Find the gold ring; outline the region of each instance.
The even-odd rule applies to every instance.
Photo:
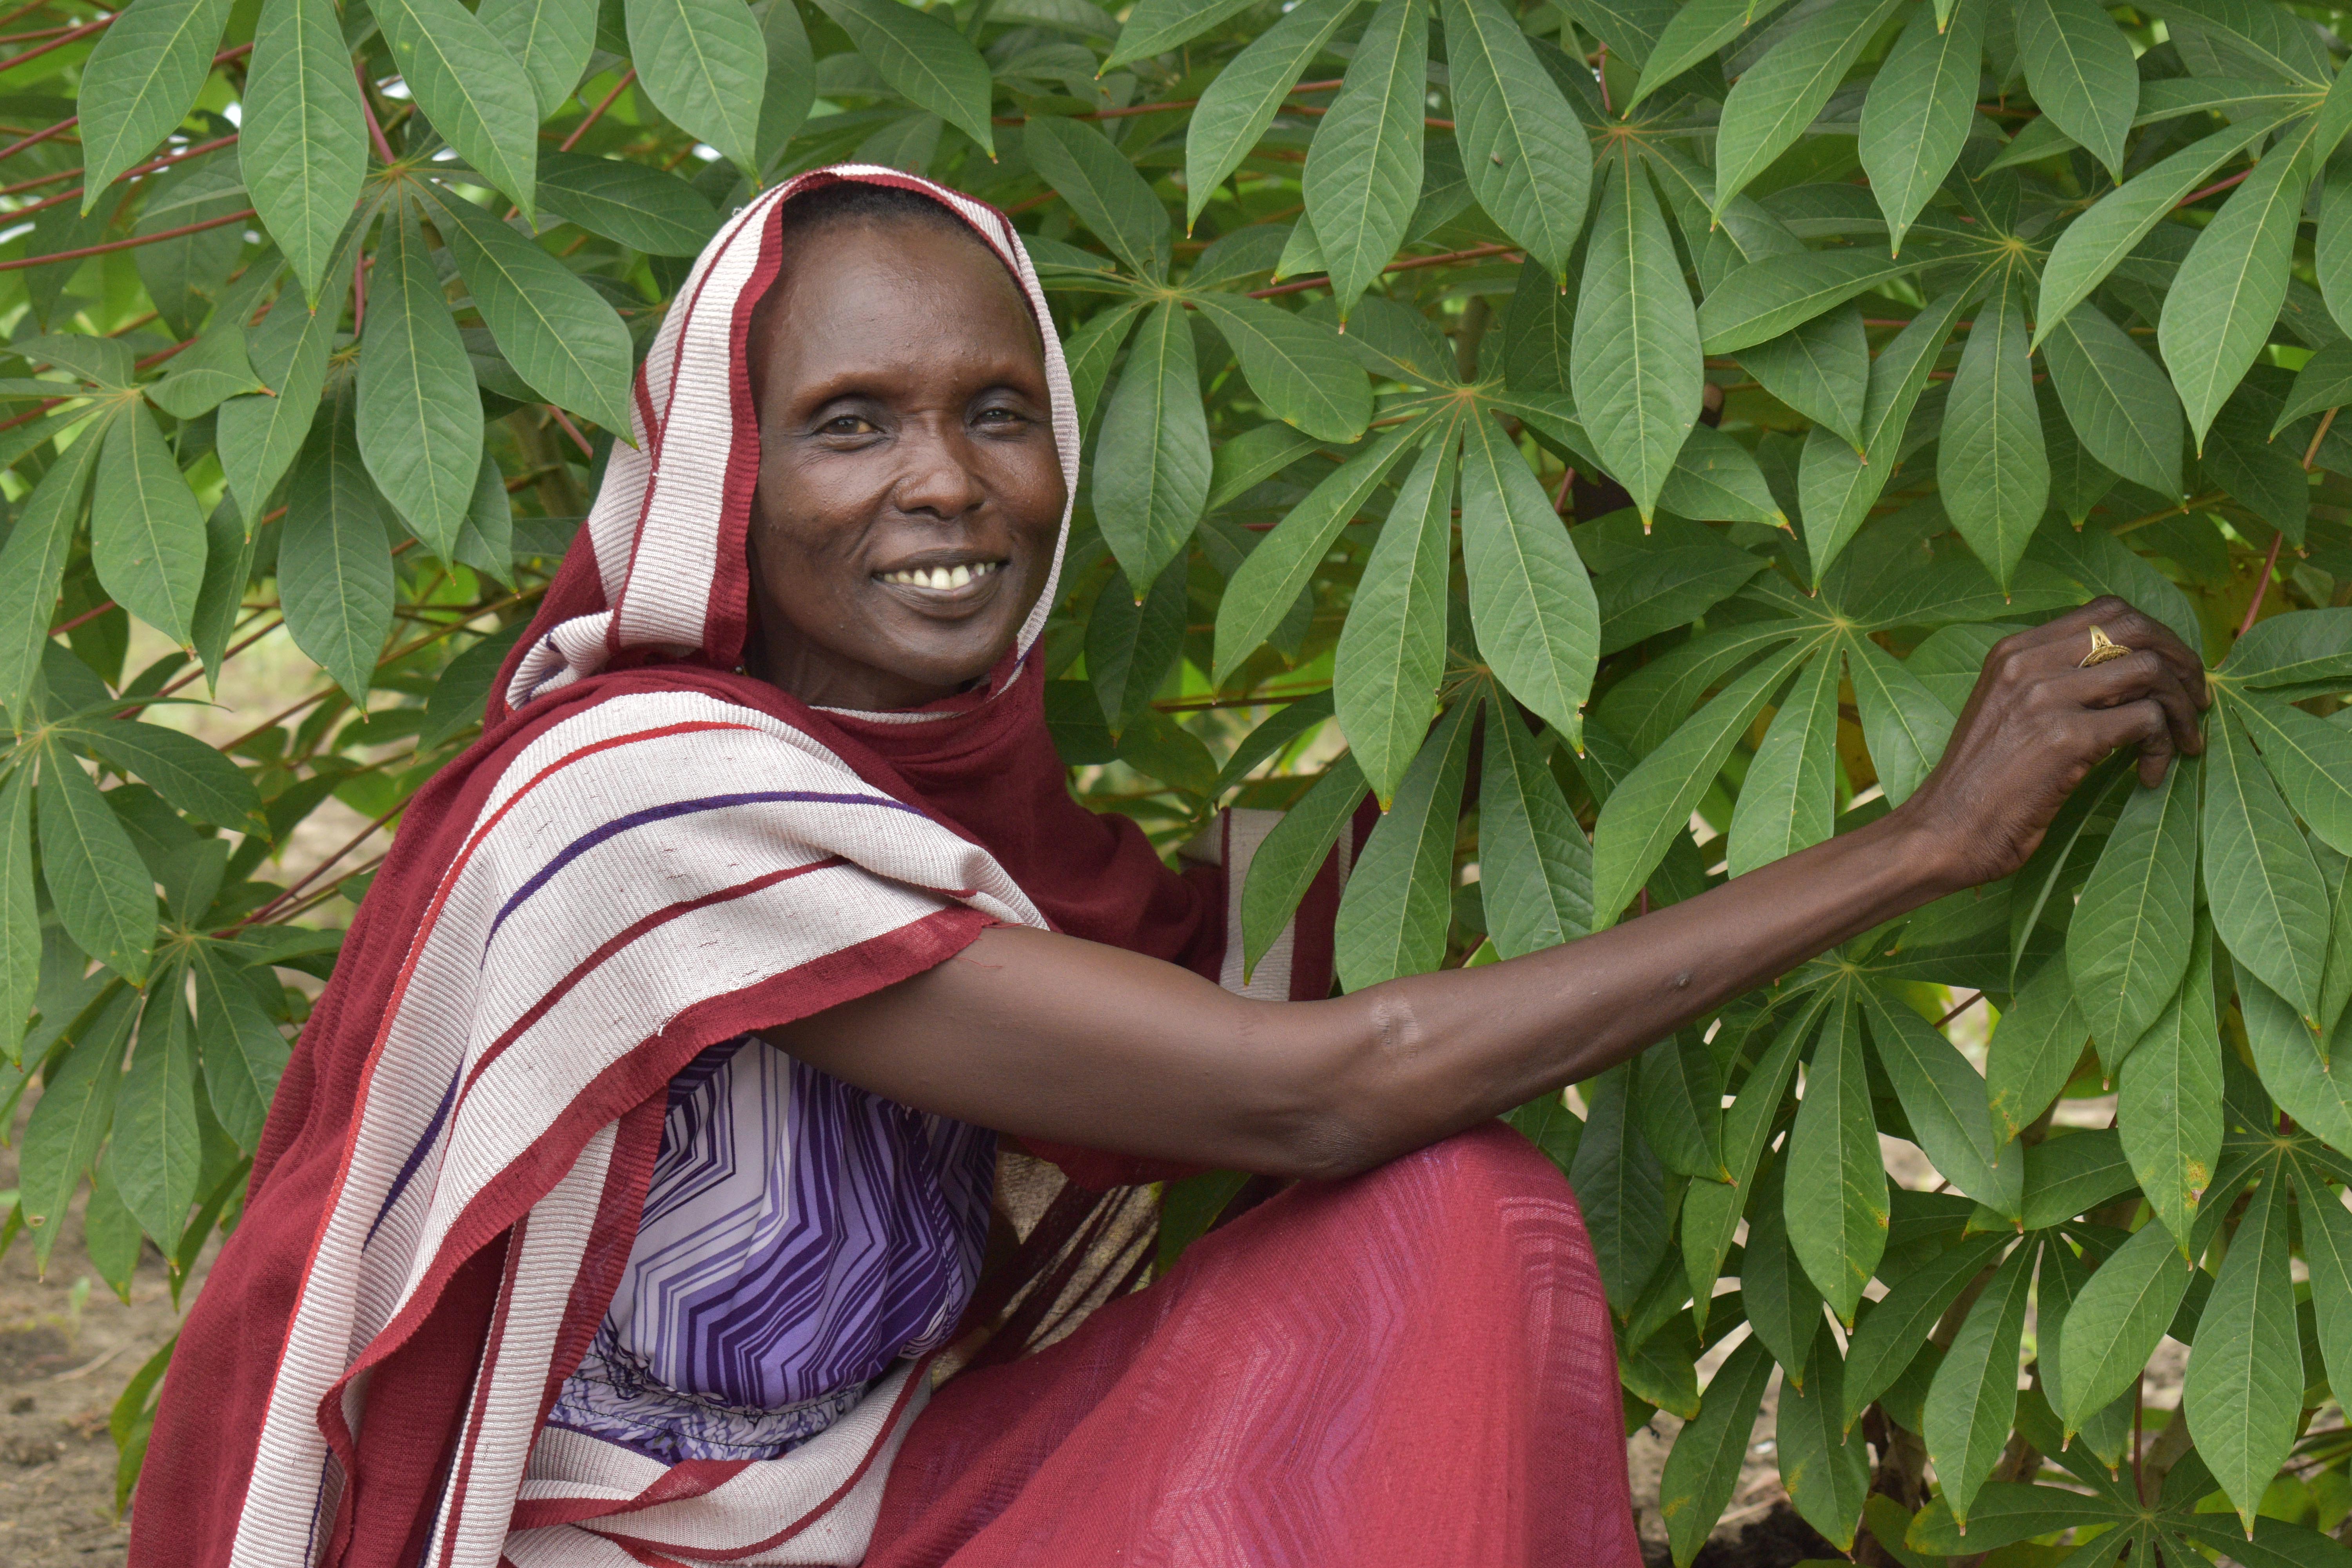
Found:
[[[2135,650],[2112,640],[2102,627],[2095,625],[2090,627],[2091,646],[2089,652],[2080,660],[2078,668],[2089,668],[2126,656]]]

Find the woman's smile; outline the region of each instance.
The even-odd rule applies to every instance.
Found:
[[[907,602],[921,610],[968,613],[980,607],[1002,589],[1005,559],[952,555],[945,557],[932,557],[872,574],[875,581],[900,594]]]

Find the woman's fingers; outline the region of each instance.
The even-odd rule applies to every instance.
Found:
[[[2165,711],[2175,750],[2189,755],[2201,754],[2204,745],[2194,696],[2169,663],[2155,649],[2139,649],[2126,657],[2054,678],[2058,689],[2087,708],[2105,709],[2145,699],[2157,701]]]
[[[2151,698],[2090,711],[2091,732],[2101,741],[2104,752],[2134,746],[2139,753],[2137,771],[2141,784],[2152,787],[2161,784],[2176,752],[2170,721],[2162,704]]]

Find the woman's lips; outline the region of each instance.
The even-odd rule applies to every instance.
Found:
[[[913,605],[925,609],[966,609],[979,605],[992,595],[1005,574],[1006,561],[992,560],[912,566],[875,574],[873,580]]]

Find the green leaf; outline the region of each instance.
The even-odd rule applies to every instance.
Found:
[[[1635,1126],[1627,1100],[1632,1068],[1621,1064],[1580,1086],[1588,1106],[1588,1116],[1569,1177],[1581,1206],[1608,1302],[1621,1321],[1629,1315],[1641,1291],[1665,1258],[1671,1220],[1664,1205],[1664,1179],[1657,1160]]]
[[[244,1152],[257,1149],[268,1107],[289,1055],[286,1042],[264,1009],[246,974],[234,970],[215,948],[200,945],[190,966],[195,1003],[195,1042],[201,1058],[208,1100],[224,1129]],[[278,984],[265,971],[255,972],[268,986]]]
[[[1873,192],[1887,221],[1891,255],[1899,255],[1904,234],[1941,184],[1958,159],[1974,118],[1989,0],[1963,0],[1950,8],[1948,26],[1939,18],[1937,7],[1923,3],[1916,10],[1872,85],[1862,115],[1858,150]],[[2041,0],[2025,0],[2028,12]],[[2107,34],[2119,37],[2102,17]]]
[[[46,1076],[43,1092],[26,1127],[20,1162],[20,1205],[34,1235],[37,1254],[45,1265],[70,1200],[95,1159],[110,1123],[121,1087],[123,1049],[142,997],[136,990],[126,986],[116,989],[89,1024],[80,1030],[64,1061]]]
[[[2046,563],[2080,584],[2087,595],[2115,593],[2171,628],[2190,648],[2200,647],[2203,639],[2200,623],[2186,595],[2161,572],[2107,532],[2094,527],[2080,531],[2052,528],[2036,533],[2028,560]]]
[[[0,1044],[11,1064],[18,1063],[26,1025],[36,1002],[42,955],[42,933],[34,880],[34,849],[31,826],[32,768],[20,764],[0,784]]]
[[[1728,871],[1736,877],[1831,837],[1836,804],[1838,695],[1843,659],[1834,647],[1815,658],[1774,717],[1749,765],[1733,812],[1728,837]]]
[[[596,7],[590,0],[482,0],[476,16],[521,65],[532,86],[538,115],[542,121],[555,114],[579,85],[594,47]]]
[[[1952,384],[1938,444],[1937,479],[1945,511],[2005,594],[2049,502],[2050,471],[2035,396],[2021,289],[2005,285],[1979,310]],[[2030,6],[2048,0],[2025,0]]]
[[[748,174],[755,171],[760,108],[766,84],[768,51],[759,25],[742,0],[626,0],[625,16],[632,59],[653,102],[673,123],[721,152]],[[988,146],[984,132],[973,139]],[[853,34],[862,52],[871,54]],[[917,96],[925,108],[936,107]]]
[[[1650,93],[1669,83],[1780,10],[1787,0],[1695,0],[1675,11],[1659,33],[1647,58],[1643,61],[1640,79],[1624,105],[1627,115]]]
[[[2215,416],[2261,351],[2286,299],[2297,224],[2311,174],[2291,148],[2283,145],[2265,157],[2196,238],[2167,294],[2158,324],[2158,341],[2200,449]]]
[[[1070,337],[1066,346],[1066,361],[1071,380],[1073,401],[1081,431],[1091,429],[1102,386],[1125,342],[1134,316],[1143,309],[1143,300],[1119,301],[1092,317]],[[1234,498],[1213,488],[1209,504],[1211,510]]]
[[[394,59],[418,106],[476,174],[519,206],[527,223],[534,218],[537,184],[537,98],[530,77],[497,37],[457,0],[376,0],[372,8]],[[394,247],[381,247],[380,258]]]
[[[1696,312],[1654,193],[1629,149],[1607,171],[1580,279],[1576,327],[1571,344],[1571,375],[1578,407],[1601,464],[1628,489],[1646,525],[1685,438],[1697,420],[1704,378]]]
[[[1843,1418],[1843,1366],[1835,1345],[1824,1336],[1816,1338],[1803,1386],[1784,1389],[1776,1415],[1776,1456],[1783,1484],[1799,1513],[1841,1552],[1851,1551],[1870,1479],[1870,1459],[1864,1436],[1848,1432]]]
[[[1351,993],[1399,975],[1433,971],[1443,960],[1451,910],[1453,859],[1475,703],[1463,702],[1448,711],[1409,766],[1391,805],[1367,840],[1342,893],[1334,931],[1335,964],[1341,985]]]
[[[346,401],[340,399],[307,443],[289,488],[277,572],[288,630],[299,647],[319,662],[354,700],[363,701],[392,622],[394,594],[394,570],[376,489],[367,471]]]
[[[1138,333],[1124,371],[1106,409],[1094,466],[1093,504],[1102,533],[1131,581],[1152,581],[1184,548],[1204,509],[1211,472],[1211,454],[1190,324],[1181,305],[1171,300],[1153,309]]]
[[[506,360],[532,389],[556,404],[586,416],[608,430],[625,436],[632,428],[629,404],[634,353],[628,331],[610,303],[538,244],[463,198],[453,195],[435,205],[443,235],[483,321]]]
[[[1384,811],[1390,807],[1402,777],[1428,734],[1445,656],[1445,621],[1455,469],[1455,444],[1451,428],[1427,446],[1399,488],[1398,495],[1367,562],[1349,615],[1339,634],[1333,690],[1339,724]]]
[[[1648,1047],[1634,1058],[1633,1106],[1643,1134],[1667,1170],[1696,1180],[1728,1183],[1729,1175],[1721,1148],[1721,1074],[1710,1051],[1696,1030],[1685,1028]]]
[[[2338,1080],[2334,1068],[2342,1064],[2352,1075],[2352,1062],[2338,1063],[2321,1050],[2319,1038],[2288,1002],[2259,979],[2241,961],[2236,963],[2239,1004],[2255,1067],[2264,1089],[2298,1126],[2338,1150],[2352,1150],[2352,1082]]]
[[[1417,422],[1391,430],[1329,474],[1270,531],[1235,571],[1218,606],[1213,679],[1220,685],[1263,644],[1296,604],[1345,527],[1405,452],[1426,433],[1426,425]],[[1097,456],[1097,470],[1099,475],[1104,461]]]
[[[2012,1005],[2001,1015],[1988,1050],[1986,1081],[1990,1112],[1996,1135],[2003,1141],[2012,1140],[2051,1106],[2070,1079],[2089,1033],[2063,962],[2046,962],[2017,993]]]
[[[91,559],[102,584],[123,606],[183,644],[187,640],[201,584],[207,545],[203,517],[154,421],[144,406],[136,403],[120,411],[109,425],[97,465],[92,507]]]
[[[2221,165],[2282,123],[2284,110],[2254,114],[2157,163],[2099,200],[2059,234],[2044,264],[2035,310],[2035,347],[2125,259],[2160,221],[2167,217]]]
[[[1391,260],[1403,239],[1423,184],[1423,120],[1425,114],[1428,34],[1424,0],[1380,0],[1347,70],[1342,87],[1309,144],[1302,182],[1307,213],[1328,270],[1340,321],[1345,323],[1357,300]]]
[[[2320,1346],[2330,1388],[2341,1382],[2352,1386],[2352,1214],[2347,1214],[2338,1194],[2325,1185],[2303,1161],[2285,1161],[2281,1163],[2293,1174]]]
[[[1245,378],[1269,412],[1310,436],[1332,442],[1353,442],[1363,434],[1373,412],[1373,398],[1364,372],[1330,327],[1247,296],[1205,293],[1192,297],[1202,314],[1212,320],[1235,353]]]
[[[2203,1194],[2211,1184],[2222,1144],[2222,1082],[2210,964],[2210,945],[2200,920],[2188,970],[2175,996],[2123,1061],[2116,1077],[2118,1098],[2116,1117],[2123,1145],[2155,1215],[2186,1249]]]
[[[2180,1403],[2198,1449],[2251,1532],[2256,1508],[2294,1443],[2303,1403],[2304,1370],[2295,1323],[2295,1290],[2290,1268],[2287,1197],[2276,1167],[2255,1189],[2200,1318]]]
[[[820,5],[848,35],[857,49],[891,89],[918,106],[944,119],[994,157],[990,110],[992,86],[987,64],[971,42],[941,17],[890,0],[817,0]]]
[[[2027,1244],[2015,1248],[1999,1268],[1961,1326],[1931,1384],[1926,1405],[1923,1436],[1938,1477],[1941,1500],[1964,1525],[1969,1506],[1985,1485],[2009,1437],[2017,1399],[2018,1353],[2036,1247]]]
[[[2095,305],[2084,302],[2044,335],[2042,346],[2050,377],[2074,432],[2090,456],[2122,477],[2168,498],[2180,496],[2181,416],[2179,403],[2165,375],[2146,353]]]
[[[0,703],[19,732],[33,720],[28,703],[47,646],[65,567],[79,529],[84,496],[105,444],[103,431],[90,429],[58,454],[23,503],[0,551]]]
[[[289,293],[251,332],[248,346],[252,368],[277,395],[232,397],[219,406],[216,416],[218,457],[248,531],[268,510],[271,496],[299,453],[320,403],[329,361],[349,293],[352,255],[365,224],[356,224],[329,265],[322,294],[308,307]]]
[[[331,0],[265,0],[256,26],[254,50],[243,96],[238,156],[246,191],[309,298],[315,300],[362,189],[368,153],[358,89]]]
[[[1281,706],[1255,728],[1236,746],[1221,771],[1215,794],[1220,796],[1246,778],[1255,768],[1291,747],[1304,736],[1317,731],[1334,714],[1332,693],[1325,689]]]
[[[1872,1041],[1910,1126],[1914,1141],[1950,1184],[1996,1213],[2013,1219],[2021,1214],[2025,1164],[2023,1147],[1998,1137],[1990,1121],[1986,1083],[1950,1041],[1906,1005],[1872,987],[1861,992]]]
[[[1465,423],[1462,475],[1463,555],[1473,626],[1486,661],[1507,691],[1576,743],[1581,736],[1581,712],[1598,661],[1599,615],[1591,584],[1544,490],[1496,420],[1475,416]]]
[[[1117,572],[1104,587],[1086,626],[1087,671],[1111,733],[1118,735],[1148,707],[1180,657],[1190,596],[1188,564],[1172,561],[1139,602],[1125,574]]]
[[[1352,756],[1343,753],[1269,832],[1251,861],[1243,889],[1241,914],[1244,948],[1245,975],[1275,943],[1369,790]]]
[[[2094,153],[2118,181],[2122,178],[2124,143],[2138,109],[2140,83],[2135,53],[2129,41],[2095,0],[2023,0],[2017,11],[2019,56],[2035,102],[2062,131]]]
[[[1788,521],[1754,455],[1737,440],[1703,423],[1694,426],[1678,453],[1658,500],[1660,510],[1690,520],[1758,522],[1785,528]]]
[[[1355,8],[1358,0],[1305,0],[1289,10],[1226,64],[1204,89],[1186,129],[1187,232],[1223,182],[1260,142],[1305,68],[1319,55]],[[1130,16],[1142,17],[1151,2],[1147,0]],[[1119,63],[1116,49],[1106,69]]]
[[[1087,228],[1110,246],[1138,276],[1164,279],[1170,256],[1171,226],[1167,213],[1134,164],[1095,127],[1062,117],[1044,116],[1031,119],[1024,132],[1023,148],[1035,172],[1061,196]]]
[[[1915,792],[1940,759],[1954,723],[1953,714],[1916,677],[1866,637],[1848,633],[1844,639],[1848,652],[1848,673],[1857,704],[1861,727],[1886,800],[1898,805]]]
[[[1874,250],[1856,247],[1851,249],[1785,252],[1754,260],[1727,275],[1709,293],[1696,314],[1703,345],[1708,354],[1738,353],[1782,335],[1863,293],[1899,278],[1909,278],[1920,271],[1920,260],[1898,261],[1877,258]]]
[[[2284,702],[2250,696],[2232,696],[2229,707],[2261,749],[2263,761],[2290,805],[2314,835],[2341,853],[2352,853],[2352,732]]]
[[[1496,223],[1556,278],[1564,278],[1567,259],[1581,228],[1591,185],[1591,148],[1582,123],[1536,58],[1517,20],[1493,0],[1442,0],[1456,138],[1471,191]]]
[[[1612,792],[1600,815],[1594,836],[1594,929],[1612,926],[1632,903],[1676,837],[1687,831],[1690,816],[1733,749],[1791,671],[1812,651],[1808,646],[1776,650],[1732,682],[1648,756]]]
[[[1683,1426],[1664,1463],[1660,1482],[1660,1512],[1668,1531],[1674,1562],[1681,1568],[1688,1568],[1729,1502],[1745,1462],[1749,1440],[1773,1366],[1772,1358],[1760,1340],[1752,1337],[1739,1345],[1715,1373],[1703,1396],[1697,1418]]]
[[[1741,75],[1724,102],[1717,135],[1717,179],[1713,207],[1718,217],[1728,202],[1790,147],[1811,123],[1881,26],[1894,15],[1903,0],[1835,0],[1801,23]]]
[[[117,177],[142,160],[194,110],[228,19],[230,0],[135,0],[122,7],[83,64],[78,107],[84,174],[82,214],[91,212]]]
[[[173,807],[198,822],[235,829],[257,822],[262,802],[252,783],[227,755],[193,736],[155,724],[104,719],[81,722],[62,732],[87,745],[105,763],[148,784]]]
[[[1785,1167],[1776,1165],[1758,1185],[1742,1262],[1740,1296],[1753,1332],[1769,1348],[1791,1383],[1801,1383],[1810,1363],[1810,1350],[1822,1327],[1822,1297],[1800,1259],[1790,1239]]]
[[[1867,402],[1871,359],[1860,310],[1850,303],[1819,316],[1779,336],[1741,350],[1739,363],[1771,394],[1807,417],[1827,426],[1859,450],[1863,444],[1861,427]]]
[[[659,256],[695,256],[715,233],[719,219],[709,205],[686,181],[645,164],[551,150],[541,153],[539,195],[546,207],[593,233],[635,249]]]
[[[2166,1226],[2146,1226],[2101,1264],[2069,1306],[2061,1335],[2065,1372],[2059,1409],[2070,1434],[2118,1397],[2131,1391],[2169,1326],[2190,1281],[2193,1269]]]
[[[1969,1236],[1906,1273],[1868,1313],[1851,1340],[1843,1370],[1843,1423],[1849,1426],[1914,1363],[1943,1314],[1979,1274],[1996,1260],[2011,1237],[1998,1234]]]
[[[1785,1206],[1790,1240],[1809,1276],[1842,1321],[1852,1324],[1854,1310],[1885,1247],[1890,1210],[1863,1052],[1860,1024],[1850,1003],[1824,1030],[1808,1067],[1805,1093],[1790,1136]]]
[[[2131,786],[2116,826],[2083,889],[2068,933],[2065,963],[2073,994],[2109,1075],[2170,1002],[2189,963],[2197,860],[2198,767],[2183,761],[2169,769],[2163,783],[2153,788]]]
[[[2328,608],[2291,612],[2261,620],[2236,641],[2220,668],[2239,685],[2261,688],[2292,687],[2314,681],[2338,680],[2352,688],[2352,608]]]
[[[142,1012],[138,1041],[116,1105],[108,1162],[122,1202],[138,1221],[142,1230],[168,1253],[176,1247],[196,1194],[200,1159],[195,1098],[195,1052],[193,1018],[181,987],[174,983],[152,993]]]
[[[404,202],[395,218],[387,222],[378,250],[357,375],[359,449],[377,485],[428,549],[444,561],[450,561],[478,475],[484,427],[474,374],[425,247],[416,208]]]
[[[174,361],[171,372],[145,390],[149,401],[182,421],[199,418],[230,396],[257,393],[266,389],[252,371],[245,351],[243,331],[231,323],[216,326]]]
[[[1697,1300],[1707,1300],[1748,1201],[1755,1174],[1763,1155],[1800,1052],[1820,1018],[1827,994],[1817,990],[1767,1047],[1724,1115],[1723,1140],[1725,1164],[1733,1184],[1696,1183],[1687,1191],[1683,1212],[1682,1242],[1686,1275]],[[1767,1205],[1775,1216],[1779,1206]]]
[[[2262,72],[2316,88],[2328,85],[2329,57],[2307,26],[2291,13],[2256,0],[2158,0],[2148,7],[2149,14],[2227,41],[2232,53]]]
[[[1864,450],[1861,455],[1820,426],[1808,435],[1799,471],[1798,485],[1805,540],[1816,585],[1861,526],[1892,475],[1904,436],[1937,359],[1971,296],[1964,288],[1941,297],[1921,310],[1873,362],[1862,425]]]
[[[1140,0],[1129,13],[1102,68],[1106,73],[1138,59],[1174,50],[1247,6],[1251,0]]]
[[[52,742],[44,746],[38,796],[39,842],[44,874],[62,925],[84,951],[136,985],[146,980],[157,919],[152,879],[105,798],[76,757]]]
[[[1654,635],[1693,623],[1716,605],[1731,596],[1767,566],[1763,558],[1748,552],[1710,542],[1705,545],[1668,545],[1637,555],[1630,563],[1603,574],[1593,585],[1601,614],[1601,651],[1615,652]]]
[[[2329,899],[2307,843],[2239,726],[2235,702],[2224,702],[2206,726],[2209,748],[2203,817],[2204,881],[2214,926],[2231,952],[2307,1017],[2316,1017],[2329,921]]]
[[[2290,392],[2271,432],[2273,437],[2290,425],[2308,415],[2340,406],[2352,400],[2352,344],[2337,343],[2315,353],[2297,374]]]
[[[1982,1486],[1966,1518],[1972,1528],[1964,1533],[1956,1530],[1949,1507],[1941,1498],[1921,1511],[1908,1531],[1906,1543],[1915,1550],[1945,1555],[1974,1553],[2010,1545],[2037,1534],[2054,1534],[2077,1527],[2110,1527],[2131,1521],[2115,1500],[2051,1487],[1991,1481]],[[2108,1529],[2106,1538],[2135,1539],[2129,1531]],[[2076,1559],[2077,1568],[2098,1568],[2097,1563]]]

